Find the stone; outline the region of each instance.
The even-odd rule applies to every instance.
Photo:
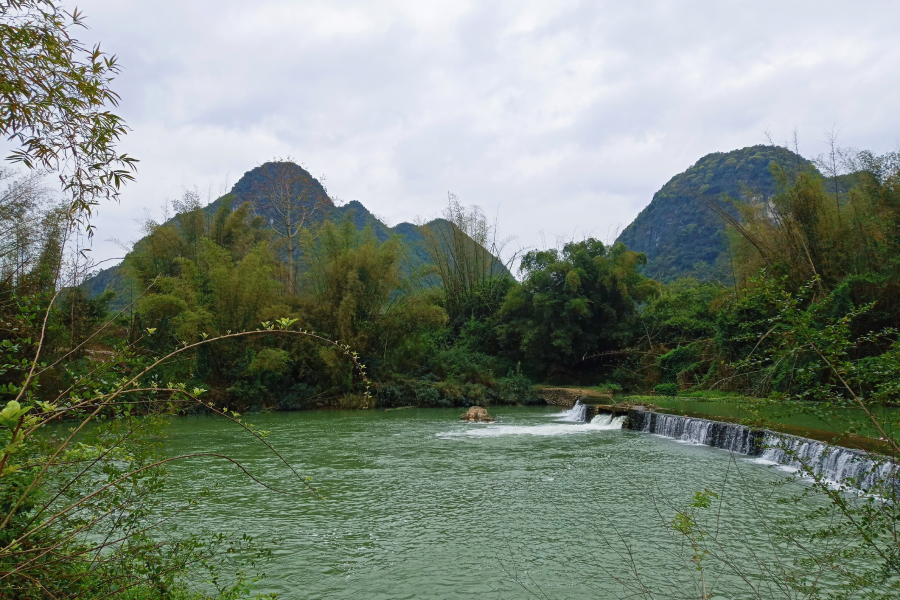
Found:
[[[495,420],[487,413],[486,409],[478,406],[471,406],[465,414],[461,415],[461,420],[472,422],[492,422]]]

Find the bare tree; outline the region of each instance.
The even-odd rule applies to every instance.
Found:
[[[455,313],[470,296],[497,284],[502,278],[511,277],[510,268],[519,254],[514,252],[504,263],[501,257],[510,239],[500,239],[496,222],[489,222],[480,208],[476,206],[465,208],[454,194],[448,192],[448,203],[442,218],[420,226],[424,241],[424,247],[434,265],[444,290],[448,312]]]
[[[289,158],[275,158],[259,167],[259,177],[252,187],[250,192],[257,210],[267,219],[287,257],[288,275],[287,288],[290,293],[296,293],[295,252],[300,248],[299,237],[302,230],[310,225],[315,217],[325,212],[332,204],[321,185],[307,172]]]

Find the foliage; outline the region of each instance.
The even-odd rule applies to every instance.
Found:
[[[212,219],[207,219],[203,210],[194,202],[181,205],[182,210],[172,222],[160,225],[152,222],[147,223],[148,235],[125,260],[125,267],[139,290],[135,307],[142,324],[161,330],[154,342],[178,343],[182,340],[196,340],[198,335],[245,329],[254,326],[266,317],[265,309],[276,302],[280,266],[267,243],[268,234],[262,227],[261,219],[252,216],[246,203],[232,210],[229,202],[223,203]]]
[[[630,335],[637,313],[636,305],[651,296],[657,287],[638,273],[638,267],[646,263],[644,255],[630,251],[620,244],[608,248],[592,237],[582,241],[566,244],[562,250],[530,251],[522,257],[521,268],[524,278],[521,284],[510,290],[500,311],[500,323],[497,330],[509,355],[521,361],[526,371],[543,378],[570,376],[582,368],[584,356],[621,347]]]
[[[881,408],[897,402],[900,376],[900,337],[892,327],[856,335],[853,324],[874,307],[870,305],[834,310],[841,300],[833,296],[819,297],[820,282],[815,279],[795,292],[787,278],[757,277],[751,295],[764,299],[772,309],[767,319],[745,324],[748,331],[756,331],[761,324],[766,330],[762,341],[755,332],[747,336],[758,343],[737,367],[755,374],[756,379],[771,380],[786,371],[793,380],[784,399],[792,401],[793,413],[810,412],[832,423],[842,423],[848,411],[862,411],[868,426],[877,431],[886,455],[869,454],[862,458],[874,464],[856,480],[844,481],[845,487],[834,485],[816,463],[793,451],[790,444],[782,445],[790,458],[800,464],[797,475],[813,484],[805,490],[783,498],[782,503],[803,507],[813,498],[821,500],[792,518],[764,526],[793,561],[780,560],[766,567],[768,576],[785,596],[811,598],[895,598],[900,591],[900,544],[898,540],[898,461],[900,442],[897,435],[899,420]],[[717,542],[717,536],[702,532],[690,514],[680,513],[674,525],[692,544],[695,563],[711,556],[728,565],[729,559]],[[751,566],[730,564],[748,584],[753,575]],[[868,493],[858,493],[852,488],[861,484],[862,478],[869,478]],[[860,426],[851,420],[841,433],[858,433]]]
[[[735,232],[736,274],[744,286],[763,267],[773,276],[787,277],[794,290],[817,276],[823,291],[830,291],[852,276],[889,275],[896,281],[900,240],[896,234],[900,219],[900,155],[893,153],[878,157],[865,152],[845,156],[846,169],[851,172],[838,183],[836,173],[830,182],[811,166],[796,173],[774,162],[771,167],[779,191],[766,203],[744,203],[739,205],[742,219],[730,221]],[[895,290],[890,303],[897,306]]]
[[[709,588],[703,572],[713,564],[732,572],[748,597],[846,598],[895,598],[900,591],[900,547],[898,543],[898,419],[888,409],[900,401],[900,340],[897,325],[896,225],[900,211],[895,190],[899,163],[895,155],[834,152],[845,159],[849,173],[840,174],[833,161],[827,179],[803,164],[791,171],[776,163],[771,168],[780,188],[765,205],[751,202],[741,205],[741,218],[730,218],[736,260],[737,290],[697,304],[710,312],[704,337],[684,337],[674,347],[656,351],[656,363],[665,378],[677,373],[678,381],[700,361],[706,372],[700,383],[716,391],[724,387],[758,396],[776,395],[786,415],[809,413],[837,427],[846,440],[873,430],[883,454],[868,454],[858,457],[873,464],[858,477],[866,479],[867,494],[853,491],[862,479],[835,486],[815,461],[796,452],[790,443],[772,442],[800,466],[796,475],[811,483],[803,492],[786,495],[778,501],[795,508],[792,517],[776,523],[757,523],[771,541],[773,560],[749,564],[735,563],[717,533],[722,509],[701,512],[699,504],[678,511],[667,525],[686,540],[684,562],[698,571],[701,598],[724,594],[721,579]],[[635,593],[649,597],[652,589],[639,582]],[[750,410],[756,404],[736,397]],[[695,394],[709,398],[710,391]]]
[[[679,374],[691,369],[698,361],[697,351],[693,345],[679,346],[658,358],[657,361],[664,376],[665,380],[669,381],[672,385],[677,385],[672,383]]]
[[[69,386],[56,396],[42,401],[41,378],[56,365],[39,362],[55,303],[36,308],[24,300],[16,317],[19,327],[1,341],[0,371],[8,381],[1,391],[8,397],[0,416],[0,594],[15,598],[143,598],[198,597],[184,588],[186,579],[205,580],[218,598],[235,598],[249,594],[248,579],[242,571],[229,575],[220,559],[226,553],[241,553],[250,569],[267,552],[252,540],[213,532],[185,535],[166,524],[173,515],[198,506],[199,498],[177,508],[160,495],[166,486],[166,464],[190,458],[228,460],[253,478],[238,462],[209,451],[190,456],[166,457],[159,452],[165,417],[185,405],[194,405],[233,421],[263,444],[264,434],[242,420],[237,412],[218,409],[201,398],[205,389],[160,383],[159,367],[200,347],[221,343],[224,338],[277,337],[314,339],[348,357],[364,380],[364,370],[350,349],[307,332],[293,330],[296,320],[286,319],[266,323],[257,331],[237,332],[184,345],[159,358],[136,353],[123,344],[107,361],[94,363],[86,373],[74,375]],[[255,364],[258,371],[277,370],[283,362],[281,353],[262,351]],[[292,494],[315,491],[285,463],[303,490],[272,490]]]
[[[58,321],[59,334],[53,337],[55,342],[61,344],[71,352],[70,356],[78,359],[84,352],[84,345],[99,331],[108,313],[110,303],[114,295],[112,291],[93,298],[88,298],[81,288],[74,287],[66,290],[60,295],[58,311],[54,313],[54,321]]]
[[[357,349],[376,378],[389,379],[392,374],[410,373],[420,367],[427,351],[429,334],[441,328],[446,320],[446,314],[415,287],[415,282],[401,279],[401,267],[406,253],[398,236],[379,244],[370,228],[358,233],[351,219],[345,219],[339,224],[325,223],[315,236],[304,237],[305,270],[303,275],[304,293],[301,297],[305,313],[318,330]]]
[[[0,285],[29,293],[45,293],[53,288],[61,267],[61,252],[68,232],[69,218],[65,208],[53,204],[50,190],[44,186],[44,172],[33,171],[23,176],[9,169],[0,169],[0,180],[6,185],[0,196]]]
[[[682,279],[659,288],[659,293],[651,297],[640,308],[640,325],[635,332],[640,337],[638,341],[645,349],[658,346],[670,349],[683,345],[711,338],[716,334],[717,318],[715,308],[731,292],[728,288],[712,283],[701,283],[692,279]]]
[[[0,43],[4,58],[0,65],[0,133],[20,146],[9,155],[9,160],[23,164],[29,169],[40,168],[58,172],[64,189],[71,197],[69,212],[77,219],[79,214],[89,215],[98,198],[117,198],[121,184],[132,179],[137,160],[116,151],[116,144],[127,131],[124,121],[108,109],[118,104],[119,97],[109,86],[120,69],[116,57],[102,53],[98,45],[89,50],[73,36],[73,30],[84,27],[82,14],[76,10],[70,13],[63,11],[54,0],[6,0],[0,3]]]
[[[768,166],[774,161],[783,165],[804,165],[808,162],[785,148],[759,145],[725,153],[713,153],[705,156],[683,173],[675,176],[656,193],[650,203],[621,234],[617,241],[626,244],[630,249],[647,254],[646,275],[667,282],[686,277],[732,285],[732,259],[729,255],[725,224],[706,202],[719,204],[723,198],[742,199],[749,195],[754,203],[776,194],[776,182]],[[736,208],[727,207],[726,214],[737,214]]]
[[[421,227],[423,244],[440,281],[442,291],[441,300],[450,320],[458,328],[461,321],[478,317],[483,318],[497,310],[512,279],[507,267],[499,260],[507,241],[499,240],[497,223],[489,223],[480,208],[474,206],[467,210],[454,195],[449,194],[447,206],[443,214],[443,219],[435,220]]]
[[[663,383],[655,386],[654,390],[658,395],[663,396],[673,397],[678,395],[678,385],[673,383]]]
[[[467,407],[474,405],[486,406],[497,405],[529,405],[542,403],[531,382],[517,367],[511,370],[503,377],[497,377],[491,370],[486,374],[480,373],[478,377],[471,377],[464,373],[451,373],[445,375],[446,379],[441,380],[434,376],[417,379],[394,377],[391,382],[376,386],[380,406],[391,408],[411,406],[428,407],[448,407],[452,406]]]
[[[184,201],[172,222],[148,224],[149,235],[139,243],[125,263],[143,293],[137,302],[137,313],[131,326],[154,331],[140,341],[143,348],[160,354],[184,342],[251,328],[261,321],[283,316],[300,320],[308,328],[353,347],[371,370],[372,376],[383,381],[419,371],[434,351],[431,340],[447,318],[428,293],[418,288],[415,281],[401,277],[406,250],[398,236],[381,243],[370,229],[359,232],[349,216],[338,223],[326,221],[318,229],[301,231],[300,294],[291,293],[292,274],[286,270],[261,218],[253,217],[247,202],[232,211],[230,202],[223,202],[212,216],[194,202]],[[230,340],[219,345],[215,354],[200,348],[193,361],[168,366],[167,376],[211,385],[213,397],[223,405],[254,409],[267,407],[300,408],[314,402],[337,403],[341,395],[361,392],[340,351],[300,339],[284,340],[262,338],[255,340]]]
[[[296,274],[295,261],[300,239],[301,232],[311,226],[314,220],[333,205],[323,190],[319,193],[311,175],[288,159],[275,159],[260,166],[248,193],[257,211],[266,217],[277,240],[277,249],[281,251],[286,259],[287,279],[286,286],[289,293],[296,293]]]

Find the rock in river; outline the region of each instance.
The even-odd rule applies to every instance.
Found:
[[[487,412],[484,408],[477,406],[473,406],[464,414],[460,416],[462,420],[473,422],[493,422],[494,420]]]

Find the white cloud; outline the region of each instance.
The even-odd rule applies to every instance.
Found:
[[[499,209],[502,228],[526,246],[579,232],[601,236],[630,221],[664,182],[706,154],[765,142],[764,129],[785,140],[798,127],[806,155],[821,153],[822,132],[837,124],[845,144],[886,152],[898,141],[900,89],[893,71],[900,58],[895,30],[900,4],[874,1],[862,6],[833,1],[577,2],[256,1],[81,0],[91,28],[81,36],[119,55],[125,69],[116,86],[123,99],[121,109],[133,130],[121,147],[141,160],[137,181],[126,188],[121,205],[103,207],[97,219],[97,257],[119,254],[102,239],[138,237],[132,218],[193,186],[218,192],[226,179],[232,184],[247,170],[273,156],[293,155],[315,174],[326,174],[329,192],[346,200],[356,199],[394,223],[439,213],[449,190],[492,214]]]

